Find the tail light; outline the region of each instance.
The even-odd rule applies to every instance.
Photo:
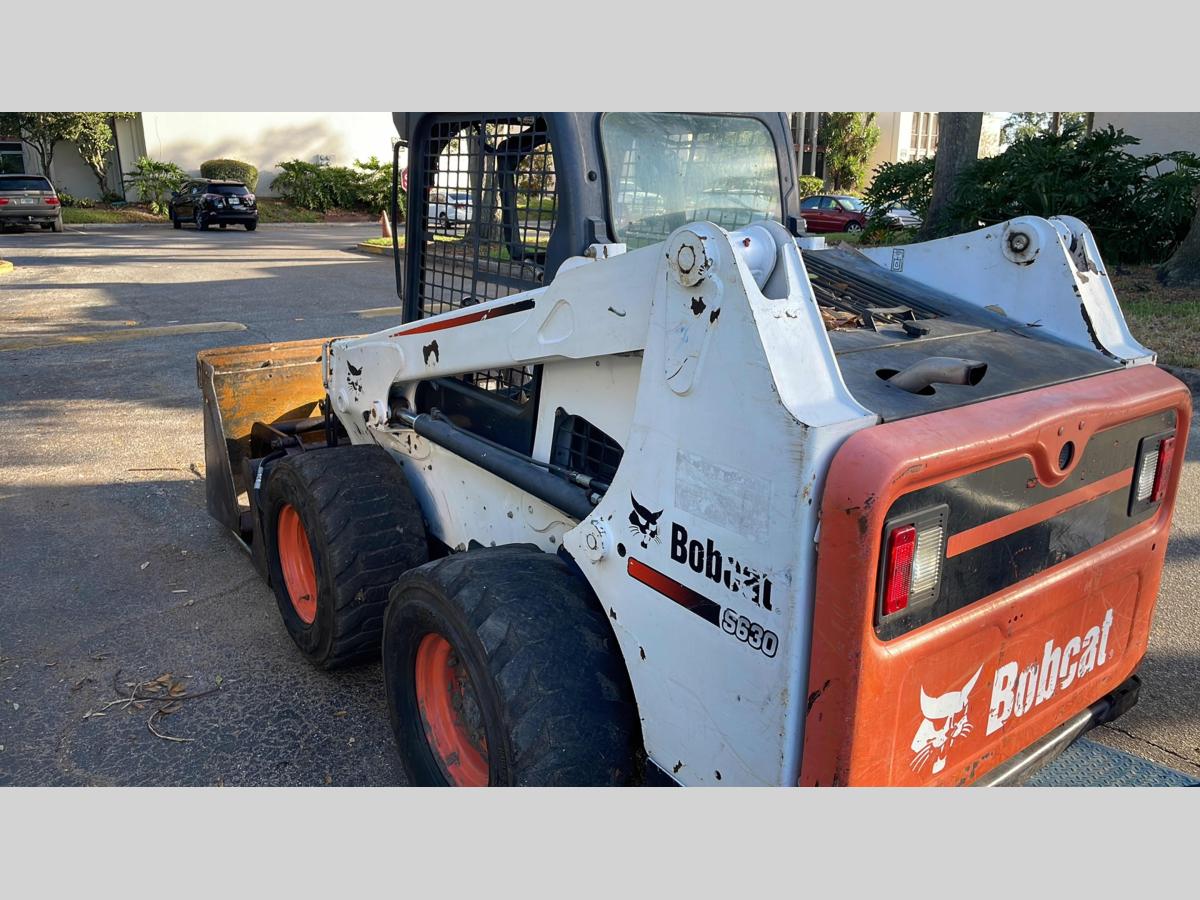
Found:
[[[1173,432],[1144,438],[1140,444],[1133,479],[1133,487],[1129,507],[1129,514],[1133,515],[1161,502],[1165,496],[1173,467],[1176,436]]]
[[[57,197],[48,197],[44,198],[44,202],[49,205],[58,205],[60,201]]]
[[[8,205],[10,201],[6,198],[0,198],[0,205]]]
[[[880,600],[880,615],[885,617],[931,603],[937,598],[945,549],[945,525],[948,508],[944,505],[890,522],[885,528],[886,550],[882,568],[882,590]]]
[[[890,615],[907,607],[909,598],[914,555],[916,547],[916,528],[910,524],[894,529],[889,538],[886,565],[886,575],[883,600],[883,615]]]

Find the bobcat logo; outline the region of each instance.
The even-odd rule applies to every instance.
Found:
[[[936,754],[930,774],[937,774],[944,769],[948,753],[955,740],[970,733],[974,729],[967,717],[968,697],[981,675],[982,665],[961,690],[951,691],[937,697],[928,697],[922,686],[920,696],[921,709],[924,718],[913,739],[911,747],[915,755],[909,766],[916,772],[920,772],[932,755]]]
[[[639,503],[631,493],[632,510],[629,516],[630,532],[637,534],[642,548],[647,550],[649,541],[661,542],[658,531],[658,521],[664,510],[653,513]]]

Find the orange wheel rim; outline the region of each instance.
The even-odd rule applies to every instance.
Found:
[[[449,783],[459,786],[486,786],[489,782],[488,753],[481,712],[475,691],[465,667],[448,641],[439,634],[429,633],[422,640],[417,651],[415,666],[415,683],[418,705],[427,741]]]
[[[305,625],[312,624],[316,619],[318,589],[312,552],[304,527],[298,512],[291,504],[283,506],[279,514],[277,528],[277,543],[283,578],[289,599],[297,615]]]

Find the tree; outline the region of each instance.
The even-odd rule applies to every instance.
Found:
[[[1197,207],[1191,225],[1186,236],[1175,252],[1159,269],[1159,279],[1164,283],[1171,285],[1189,284],[1193,285],[1200,284],[1200,188],[1196,188],[1195,196]]]
[[[875,112],[830,112],[825,123],[823,133],[825,145],[825,170],[834,190],[854,189],[864,180],[868,160],[879,140],[880,132],[875,120]]]
[[[921,229],[920,236],[922,240],[932,238],[941,234],[946,226],[947,210],[954,198],[955,182],[960,172],[967,166],[978,159],[979,146],[983,117],[983,112],[938,112],[938,145],[934,170],[933,188],[928,211]]]
[[[73,139],[77,123],[77,113],[49,112],[0,112],[0,132],[18,135],[36,151],[43,173],[50,177],[55,148],[58,141]]]
[[[1090,129],[1090,113],[1080,112],[1012,112],[1004,124],[1001,134],[1003,143],[1011,143],[1019,139],[1028,138],[1047,133],[1058,134],[1076,127],[1083,133]]]
[[[112,194],[107,181],[109,156],[114,146],[113,126],[116,120],[132,118],[135,114],[131,112],[88,112],[73,114],[78,117],[73,138],[80,156],[92,171],[98,182],[101,200],[109,199]]]

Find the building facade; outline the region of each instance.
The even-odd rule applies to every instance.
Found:
[[[140,155],[175,164],[197,176],[201,163],[208,159],[233,158],[252,164],[260,171],[257,193],[271,196],[270,182],[279,172],[277,163],[294,159],[313,163],[349,166],[356,160],[375,156],[390,162],[395,131],[390,112],[140,112],[131,120],[116,120],[114,132],[116,146],[110,156],[108,190],[124,197],[122,173],[130,172]],[[57,189],[80,197],[99,198],[101,192],[96,178],[70,142],[60,142],[56,147],[50,176]],[[0,171],[41,173],[37,154],[15,136],[0,136]]]
[[[936,153],[938,141],[938,112],[876,112],[874,121],[880,132],[880,138],[867,163],[868,183],[879,166],[886,162],[901,162],[928,157]],[[792,113],[792,128],[797,170],[802,175],[825,178],[824,158],[825,146],[821,136],[826,113]],[[980,156],[994,156],[1003,149],[1000,139],[1005,114],[988,112],[984,114],[980,143]]]

